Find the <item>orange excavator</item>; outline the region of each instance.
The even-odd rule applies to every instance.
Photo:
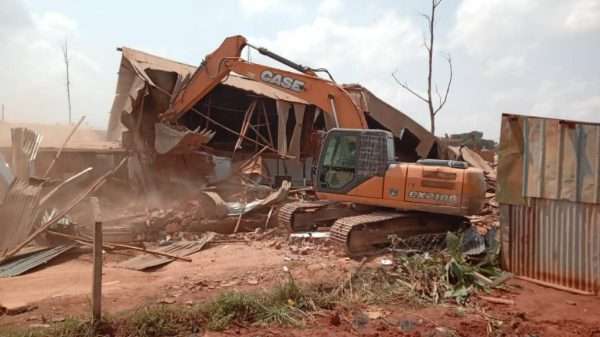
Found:
[[[388,245],[391,236],[395,235],[405,242],[413,241],[418,245],[433,243],[444,238],[447,231],[454,231],[462,225],[467,215],[477,214],[483,205],[486,187],[483,172],[462,162],[431,159],[420,160],[415,163],[396,163],[393,135],[389,131],[368,129],[364,115],[344,89],[333,81],[319,77],[315,73],[327,70],[305,67],[267,50],[249,45],[243,36],[234,36],[226,39],[219,48],[207,56],[196,72],[175,97],[170,108],[162,117],[166,119],[175,118],[190,109],[232,71],[241,75],[283,90],[316,106],[335,121],[336,128],[327,131],[315,169],[313,187],[319,200],[310,202],[292,202],[281,207],[278,216],[280,223],[294,231],[308,231],[330,225],[331,239],[344,246],[349,255],[361,255]],[[248,62],[240,58],[241,51],[246,45],[300,72],[292,72]]]

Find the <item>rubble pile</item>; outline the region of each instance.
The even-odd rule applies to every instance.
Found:
[[[497,183],[496,168],[496,163],[489,162],[482,158],[479,154],[465,146],[458,147],[449,147],[455,153],[456,159],[465,161],[471,166],[483,170],[485,178],[485,182],[487,187],[484,204],[479,215],[470,216],[469,219],[471,223],[478,231],[481,235],[485,235],[491,228],[499,228],[499,206],[496,197],[496,187]]]

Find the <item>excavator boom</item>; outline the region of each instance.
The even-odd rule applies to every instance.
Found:
[[[304,100],[317,107],[327,115],[336,127],[366,129],[368,128],[363,112],[353,101],[347,91],[332,81],[321,78],[316,75],[312,68],[302,66],[284,58],[263,48],[255,48],[261,53],[287,65],[301,72],[297,73],[245,61],[240,57],[242,49],[249,44],[243,36],[233,36],[225,39],[219,48],[205,58],[201,65],[182,89],[176,95],[172,101],[170,108],[160,117],[164,120],[174,120],[190,109],[220,83],[231,71],[248,78],[285,91],[294,96]]]
[[[247,44],[246,38],[240,35],[227,37],[217,49],[205,57],[201,64],[183,88],[176,95],[172,100],[170,108],[166,112],[161,115],[161,119],[174,119],[190,109],[199,101],[209,93],[213,88],[217,86],[228,73],[230,71],[220,66],[223,59],[233,57],[239,58],[243,49]]]

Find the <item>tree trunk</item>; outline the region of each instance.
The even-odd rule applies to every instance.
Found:
[[[436,7],[435,0],[432,0],[431,15],[429,22],[429,28],[430,38],[428,52],[428,77],[427,82],[428,106],[430,114],[430,132],[435,136],[435,115],[432,97],[433,56],[434,44],[434,33],[435,11]]]

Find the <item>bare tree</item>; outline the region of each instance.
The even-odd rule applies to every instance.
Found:
[[[72,108],[71,104],[70,85],[69,60],[68,49],[68,42],[66,38],[62,47],[63,55],[66,68],[66,88],[67,92],[68,110],[68,121],[70,125],[72,122]]]
[[[431,10],[430,15],[424,14],[420,15],[426,20],[429,36],[424,39],[424,46],[427,52],[428,60],[427,93],[426,97],[409,87],[407,83],[399,80],[394,72],[392,74],[393,78],[400,86],[419,99],[426,103],[429,111],[430,121],[430,130],[432,134],[435,134],[435,118],[437,114],[443,107],[447,100],[453,77],[453,70],[451,56],[448,54],[444,56],[449,66],[449,79],[443,96],[438,89],[438,85],[435,85],[435,93],[437,97],[437,102],[434,102],[432,95],[432,85],[434,53],[435,17],[437,8],[441,4],[443,0],[432,0],[431,5]]]

